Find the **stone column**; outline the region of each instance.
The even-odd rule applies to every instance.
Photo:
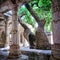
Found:
[[[8,47],[9,45],[8,33],[8,17],[6,15],[5,19],[6,17],[5,22],[5,28],[6,40],[5,47]]]
[[[52,0],[52,11],[53,19],[52,24],[53,36],[53,41],[54,43],[52,47],[52,55],[53,59],[51,60],[60,60],[60,0]]]
[[[17,13],[17,6],[15,4],[14,7],[12,9],[12,33],[11,31],[12,35],[12,43],[10,47],[9,59],[10,58],[17,58],[21,56],[20,48],[19,43],[19,39],[18,34],[19,36],[18,31],[18,26]]]

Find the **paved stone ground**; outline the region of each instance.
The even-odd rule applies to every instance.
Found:
[[[28,57],[24,55],[22,57],[14,59],[8,59],[7,56],[0,55],[0,60],[28,60]]]
[[[4,55],[2,55],[6,53],[2,52],[1,52],[0,56],[0,60],[51,60],[43,57],[45,56],[42,55],[34,57],[32,57],[32,56],[28,58],[28,56],[24,55],[23,54],[20,58],[14,59],[8,59],[7,56],[9,54]]]
[[[9,52],[8,51],[4,51],[0,50],[0,60],[28,60],[28,56],[24,55],[23,54],[20,58],[14,59],[8,59],[8,56]]]
[[[46,55],[41,54],[38,56],[31,56],[30,54],[29,59],[27,55],[22,55],[20,58],[16,59],[9,59],[7,58],[9,54],[9,49],[4,49],[6,48],[2,49],[0,47],[0,60],[51,60],[48,58],[44,56]],[[27,50],[23,49],[21,49],[25,51],[29,51],[31,54],[33,52],[37,52],[38,55],[38,52],[42,53],[40,52],[44,53],[44,54],[49,52],[50,53],[49,51],[45,52],[47,51],[39,50],[41,51],[36,50],[36,51],[33,49],[34,50],[31,49],[25,49]],[[30,51],[31,50],[31,52]]]

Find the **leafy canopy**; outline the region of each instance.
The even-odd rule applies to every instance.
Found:
[[[29,3],[31,7],[32,7],[35,12],[36,13],[37,13],[40,18],[40,19],[44,19],[46,16],[46,23],[44,29],[45,27],[45,30],[51,31],[51,26],[52,14],[51,5],[51,1],[49,0],[34,0]],[[24,4],[23,7],[22,5],[20,9],[19,7],[18,14],[20,17],[23,13],[24,14],[22,18],[23,21],[30,24],[34,27],[36,26],[36,22],[32,16],[26,8]]]

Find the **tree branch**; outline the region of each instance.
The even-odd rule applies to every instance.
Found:
[[[24,24],[20,18],[18,18],[18,22],[21,24],[24,29],[29,29],[25,23]]]
[[[29,4],[27,4],[29,3],[25,4],[25,6],[31,14],[35,19],[38,24],[39,25],[44,26],[46,21],[44,20],[46,19],[41,20],[38,16],[33,10]],[[44,24],[43,25],[43,23],[44,23]]]

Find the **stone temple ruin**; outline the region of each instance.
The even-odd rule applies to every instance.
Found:
[[[45,19],[43,20],[42,21],[34,11],[30,5],[28,3],[33,1],[29,0],[0,0],[0,57],[1,55],[0,60],[4,59],[2,60],[11,60],[9,59],[15,60],[13,59],[18,60],[60,60],[60,29],[59,31],[60,27],[59,25],[60,23],[60,1],[58,0],[51,0],[52,14],[52,24],[53,38],[52,36],[54,43],[53,45],[50,44],[48,40],[49,40],[49,38],[45,32],[44,31]],[[37,23],[38,25],[37,29],[36,30],[35,34],[32,33],[28,26],[30,24],[27,24],[21,21],[21,16],[20,18],[17,14],[18,8],[22,6],[24,4],[27,9],[33,17]],[[29,48],[23,47],[25,48],[21,48],[26,45],[27,45]],[[8,13],[6,12],[10,12],[9,11],[13,13]],[[28,44],[28,45],[26,44],[27,42]]]

